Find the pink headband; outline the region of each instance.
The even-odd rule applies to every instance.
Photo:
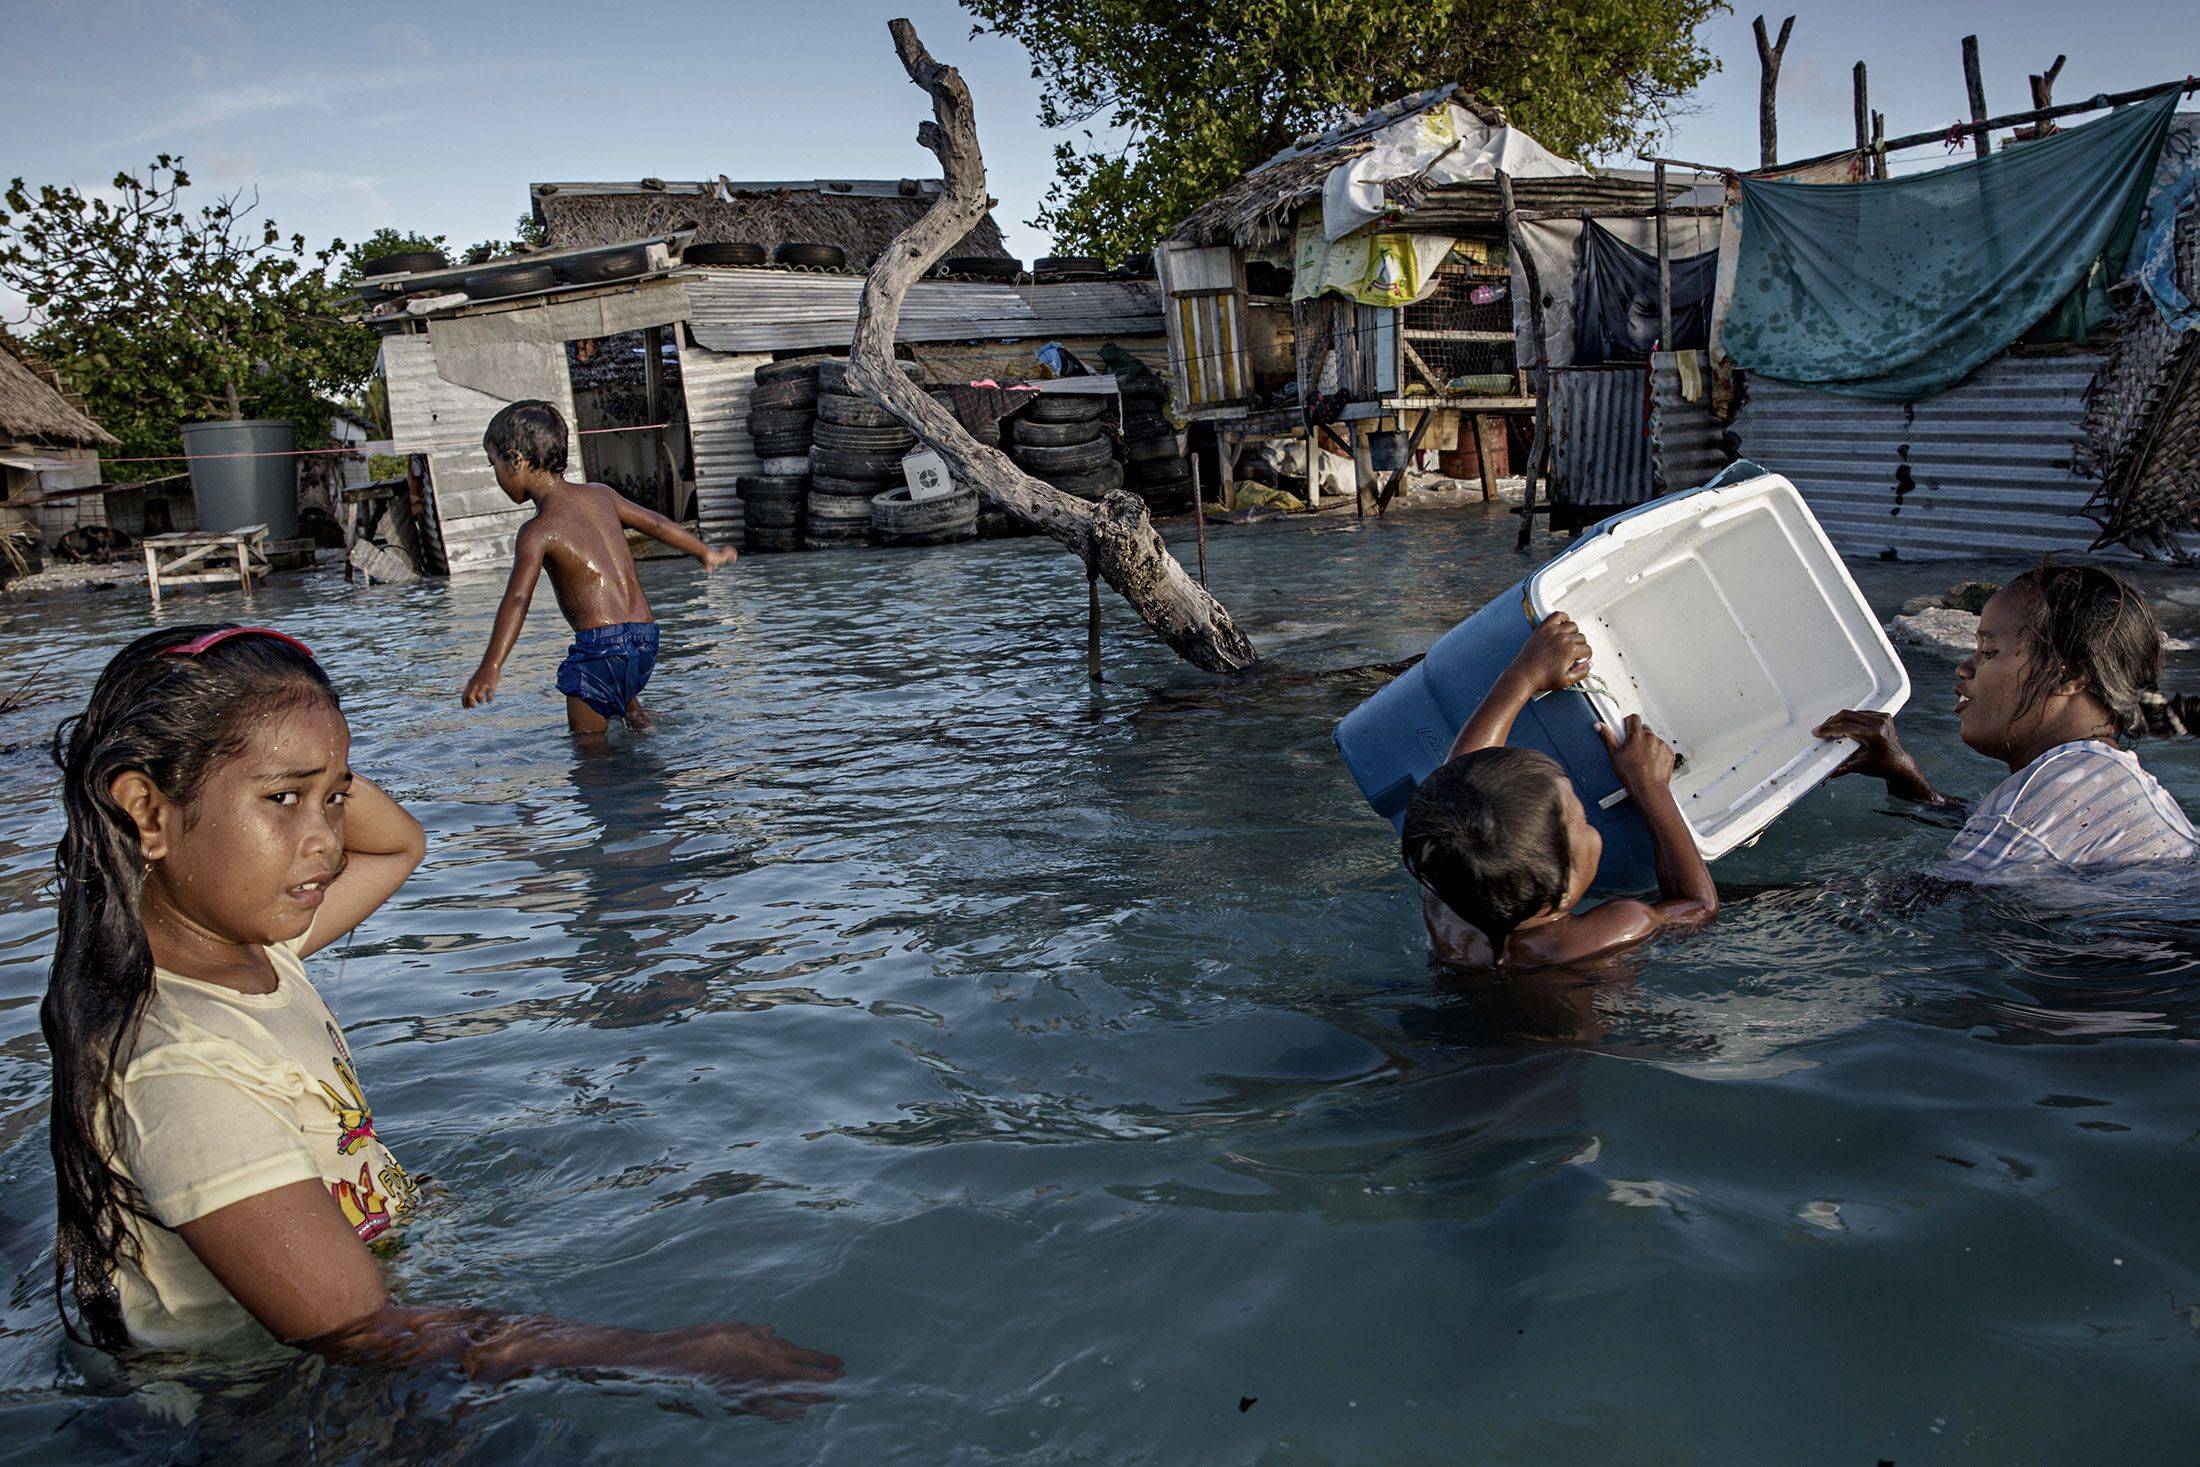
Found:
[[[251,635],[270,637],[286,644],[312,659],[313,654],[310,648],[295,638],[274,629],[263,627],[235,626],[208,633],[190,641],[163,649],[163,655],[196,656],[232,638]]]

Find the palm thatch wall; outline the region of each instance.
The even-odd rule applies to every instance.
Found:
[[[0,328],[0,442],[41,446],[94,448],[114,445],[116,440],[68,397],[54,373]]]
[[[694,226],[697,242],[722,241],[756,243],[769,250],[782,243],[817,243],[841,246],[854,266],[868,261],[929,207],[938,185],[911,181],[902,185],[857,185],[838,193],[832,184],[755,189],[707,184],[665,184],[654,188],[629,185],[535,185],[535,201],[554,248],[585,247],[647,237]],[[989,215],[951,253],[1006,258],[1009,251]]]

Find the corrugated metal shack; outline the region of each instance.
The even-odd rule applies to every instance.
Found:
[[[2200,511],[2200,466],[2189,452],[2166,472],[2157,453],[2150,479],[2137,466],[2166,436],[2154,423],[2174,424],[2170,363],[2200,357],[2200,331],[2165,329],[2153,302],[2128,279],[2113,289],[2120,305],[2114,325],[2083,342],[2014,342],[1957,383],[1907,403],[1846,394],[1734,367],[1723,359],[1718,333],[1733,283],[1741,221],[1724,233],[1708,372],[1716,385],[1710,393],[1682,394],[1673,358],[1658,356],[1648,399],[1651,437],[1662,487],[1688,488],[1737,455],[1791,478],[1844,554],[1899,560],[2095,552],[2188,554],[2189,542],[2160,524],[2188,526]],[[2176,280],[2188,293],[2200,288],[2200,192],[2191,176],[2200,161],[2200,114],[2178,114],[2147,195],[2140,241],[2126,270],[2136,270],[2147,229],[2158,221],[2174,227]],[[1645,412],[1631,397],[1578,389],[1559,408],[1561,450],[1607,452]],[[1749,176],[1790,183],[1875,188],[1887,177],[1882,146],[1771,167]],[[2054,109],[2054,116],[2091,110],[2126,96]],[[2019,118],[1976,122],[1966,131],[1983,131]],[[2144,492],[2153,494],[2144,514],[2129,513]]]
[[[1591,175],[1507,125],[1502,111],[1453,85],[1391,103],[1330,133],[1302,139],[1193,212],[1157,251],[1179,414],[1211,420],[1221,438],[1225,485],[1239,446],[1255,438],[1297,436],[1352,454],[1361,490],[1373,485],[1371,434],[1392,433],[1397,465],[1377,504],[1396,488],[1413,450],[1459,443],[1501,460],[1502,418],[1536,408],[1531,372],[1540,356],[1529,299],[1537,259],[1558,252],[1537,285],[1547,299],[1571,280],[1570,236],[1586,215],[1635,236],[1647,231],[1659,192],[1648,176]],[[1370,303],[1367,290],[1343,290],[1335,263],[1352,247],[1414,255],[1397,305]],[[1518,230],[1553,228],[1513,247],[1494,170],[1510,175]],[[1685,218],[1690,240],[1714,239],[1718,221],[1699,210]],[[1679,182],[1668,186],[1668,206],[1682,216],[1692,204]],[[1329,233],[1348,218],[1357,222],[1345,236]],[[1369,213],[1343,215],[1345,198]],[[1570,345],[1552,357],[1570,362]]]
[[[0,485],[5,503],[0,505],[0,534],[29,526],[48,544],[79,524],[106,524],[103,497],[98,493],[72,493],[98,486],[101,480],[100,450],[116,441],[68,395],[57,376],[0,328]]]
[[[381,357],[396,451],[422,454],[427,468],[425,545],[433,570],[462,571],[508,565],[511,541],[531,512],[499,491],[479,441],[489,418],[509,401],[538,396],[557,405],[574,428],[570,462],[675,518],[693,518],[706,540],[724,544],[741,535],[738,478],[761,468],[747,425],[755,369],[779,356],[847,348],[863,283],[852,249],[845,267],[690,265],[691,234],[597,240],[580,226],[602,222],[605,209],[660,210],[668,198],[696,205],[708,185],[536,185],[536,200],[553,231],[579,243],[505,261],[402,278],[399,295],[368,315],[383,334]],[[935,278],[915,285],[902,312],[897,339],[936,383],[1031,376],[1035,348],[1052,340],[1080,355],[1112,342],[1158,369],[1167,363],[1157,293],[1142,278]],[[938,186],[848,184],[828,197],[811,185],[734,186],[733,203],[773,190],[771,227],[817,239],[825,224],[878,204],[875,245],[884,245]],[[645,250],[632,274],[507,291],[513,274],[544,266],[557,275]],[[815,197],[832,203],[832,221],[796,217],[794,200]],[[764,229],[754,210],[743,219],[717,218],[716,228]],[[965,243],[999,242],[989,221]],[[610,202],[580,213],[590,197]]]

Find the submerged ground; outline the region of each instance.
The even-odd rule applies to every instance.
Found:
[[[140,590],[0,607],[0,681],[35,700],[0,724],[0,1235],[12,1288],[0,1320],[0,1458],[582,1460],[1277,1462],[2054,1461],[2182,1457],[2200,1426],[2200,1110],[2194,1106],[2200,903],[2171,898],[2064,916],[1972,896],[1924,905],[1904,879],[1948,838],[1853,781],[1819,791],[1716,873],[1731,895],[1722,923],[1605,987],[1456,990],[1430,977],[1412,887],[1329,746],[1330,729],[1381,677],[1351,670],[1409,655],[1520,575],[1509,516],[1479,508],[1232,528],[1211,538],[1214,585],[1266,656],[1235,682],[1182,668],[1111,601],[1104,688],[1083,679],[1083,575],[1045,541],[749,560],[711,579],[684,562],[644,567],[667,634],[655,692],[664,730],[594,758],[575,754],[548,684],[563,644],[543,604],[491,710],[457,707],[501,589],[497,579],[356,591],[332,576],[278,579],[249,609],[312,642],[345,690],[357,760],[426,822],[429,862],[389,908],[312,972],[347,1027],[382,1132],[407,1166],[442,1183],[390,1266],[404,1295],[659,1326],[734,1315],[848,1359],[836,1404],[773,1425],[684,1383],[538,1379],[494,1388],[281,1359],[87,1381],[49,1306],[51,1194],[36,1006],[51,948],[52,779],[40,743],[115,645],[153,622]],[[1917,692],[1904,732],[1935,780],[1970,795],[1997,773],[1954,742],[1949,659],[1905,648]],[[1999,566],[1857,567],[1879,606]],[[2200,747],[2143,750],[2172,791],[2200,811]],[[226,595],[170,599],[169,622],[244,610]],[[2200,605],[2200,585],[2156,578],[2156,590]]]

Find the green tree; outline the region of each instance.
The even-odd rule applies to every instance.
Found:
[[[1473,0],[962,0],[978,34],[1004,35],[1026,47],[1042,90],[1040,122],[1049,129],[1079,129],[1083,139],[1057,145],[1055,180],[1032,224],[1050,231],[1060,251],[1114,258],[1149,249],[1195,207],[1305,132],[1318,131],[1403,95],[1454,80],[1507,110],[1509,118],[1558,153],[1578,157],[1631,149],[1657,135],[1683,97],[1718,65],[1695,38],[1702,21],[1729,8],[1723,0],[1520,0],[1502,7]],[[1124,140],[1113,147],[1095,127]]]
[[[0,280],[25,297],[34,329],[30,339],[122,445],[118,457],[177,453],[182,423],[208,418],[285,417],[298,425],[301,446],[327,439],[331,399],[355,395],[373,369],[373,336],[347,319],[340,282],[330,273],[346,249],[340,239],[318,253],[259,214],[256,194],[231,193],[192,209],[182,198],[191,183],[179,157],[162,154],[140,175],[117,173],[107,197],[53,184],[31,190],[20,177],[9,185],[0,217]]]

